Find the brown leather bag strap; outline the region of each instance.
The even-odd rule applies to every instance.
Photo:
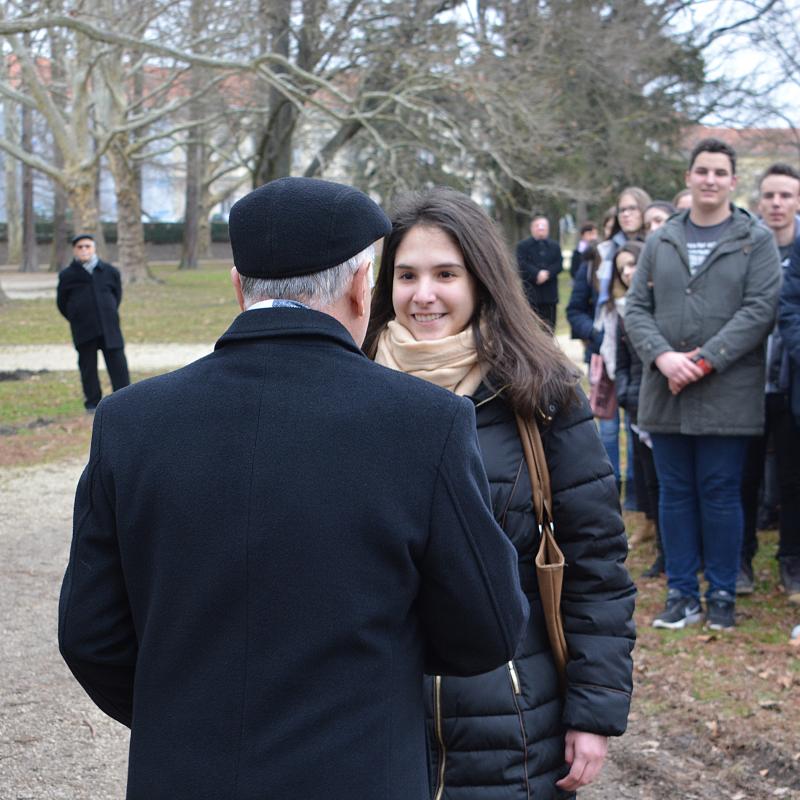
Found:
[[[518,414],[516,420],[522,444],[531,484],[534,508],[537,521],[540,525],[552,524],[553,520],[552,507],[552,496],[549,471],[546,461],[540,431],[535,421],[522,419]]]

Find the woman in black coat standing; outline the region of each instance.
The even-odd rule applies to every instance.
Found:
[[[495,515],[519,553],[520,580],[531,605],[530,623],[512,662],[489,673],[471,677],[431,676],[424,687],[429,706],[432,797],[436,799],[566,798],[598,776],[607,751],[607,737],[624,733],[632,685],[634,587],[624,566],[627,549],[614,476],[574,370],[541,320],[529,308],[510,256],[487,215],[463,193],[439,188],[407,198],[394,212],[392,233],[386,238],[364,350],[379,363],[423,378],[474,400],[481,451],[489,480]],[[534,565],[539,539],[526,464],[514,414],[539,424],[552,483],[554,530],[567,562],[561,606],[569,655],[565,691],[560,688],[546,630]]]

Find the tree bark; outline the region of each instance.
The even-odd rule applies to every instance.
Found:
[[[53,237],[50,255],[50,272],[56,272],[70,261],[69,226],[67,216],[68,207],[67,196],[62,185],[53,179],[52,183],[54,200],[53,205]],[[63,156],[58,148],[54,146],[53,157],[54,163],[63,170]]]
[[[295,107],[275,87],[269,90],[269,119],[259,145],[258,162],[255,174],[255,187],[278,178],[291,175],[293,144],[293,137],[298,117]],[[271,51],[288,59],[290,55],[290,21],[291,4],[277,0],[262,3],[262,14],[266,15],[271,43]],[[277,73],[286,71],[277,65],[273,70]]]
[[[189,132],[190,139],[186,147],[186,169],[185,204],[181,261],[179,265],[179,269],[196,269],[198,264],[200,206],[200,186],[202,179],[202,143],[196,138],[201,134],[199,130]]]
[[[9,264],[17,264],[22,262],[22,240],[21,213],[19,193],[19,162],[10,153],[4,153],[4,160],[5,172],[7,237],[8,249],[7,260]],[[4,108],[6,137],[15,144],[19,142],[19,118],[16,107],[9,101],[5,101]]]
[[[140,187],[136,169],[125,156],[127,137],[120,136],[108,152],[108,160],[114,180],[117,209],[117,225],[118,263],[124,284],[153,280],[147,261],[141,210]]]
[[[33,272],[38,271],[37,247],[35,223],[34,204],[33,169],[28,164],[23,164],[22,169],[22,231],[23,235],[22,258],[19,271],[26,272]],[[22,134],[21,143],[22,149],[29,153],[33,153],[33,113],[30,108],[22,106]]]
[[[89,171],[81,169],[67,169],[65,172],[68,201],[73,213],[73,227],[74,233],[90,233],[96,236],[99,226],[99,212],[95,188],[95,170]]]
[[[201,211],[198,222],[198,230],[197,253],[199,259],[208,259],[212,257],[211,238],[210,209],[207,209],[201,205]]]

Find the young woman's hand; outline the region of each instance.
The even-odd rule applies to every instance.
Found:
[[[573,792],[582,786],[592,783],[599,775],[607,753],[608,745],[607,737],[582,731],[569,730],[566,734],[565,761],[571,768],[569,774],[555,784],[560,789]]]

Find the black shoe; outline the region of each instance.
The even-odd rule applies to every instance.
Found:
[[[643,578],[656,578],[664,574],[664,561],[662,556],[658,556],[650,568],[645,571],[642,575]]]
[[[707,627],[712,630],[726,630],[735,627],[735,597],[725,590],[716,590],[708,596],[706,603],[707,608],[706,621]]]
[[[736,582],[736,596],[749,595],[754,592],[754,575],[751,563],[742,560]]]
[[[793,603],[800,604],[800,557],[792,556],[787,556],[779,559],[780,582],[788,596],[789,601]]]
[[[699,622],[702,618],[702,610],[699,600],[683,595],[678,590],[670,589],[668,592],[664,610],[653,620],[652,627],[670,629],[681,629],[689,625]]]

